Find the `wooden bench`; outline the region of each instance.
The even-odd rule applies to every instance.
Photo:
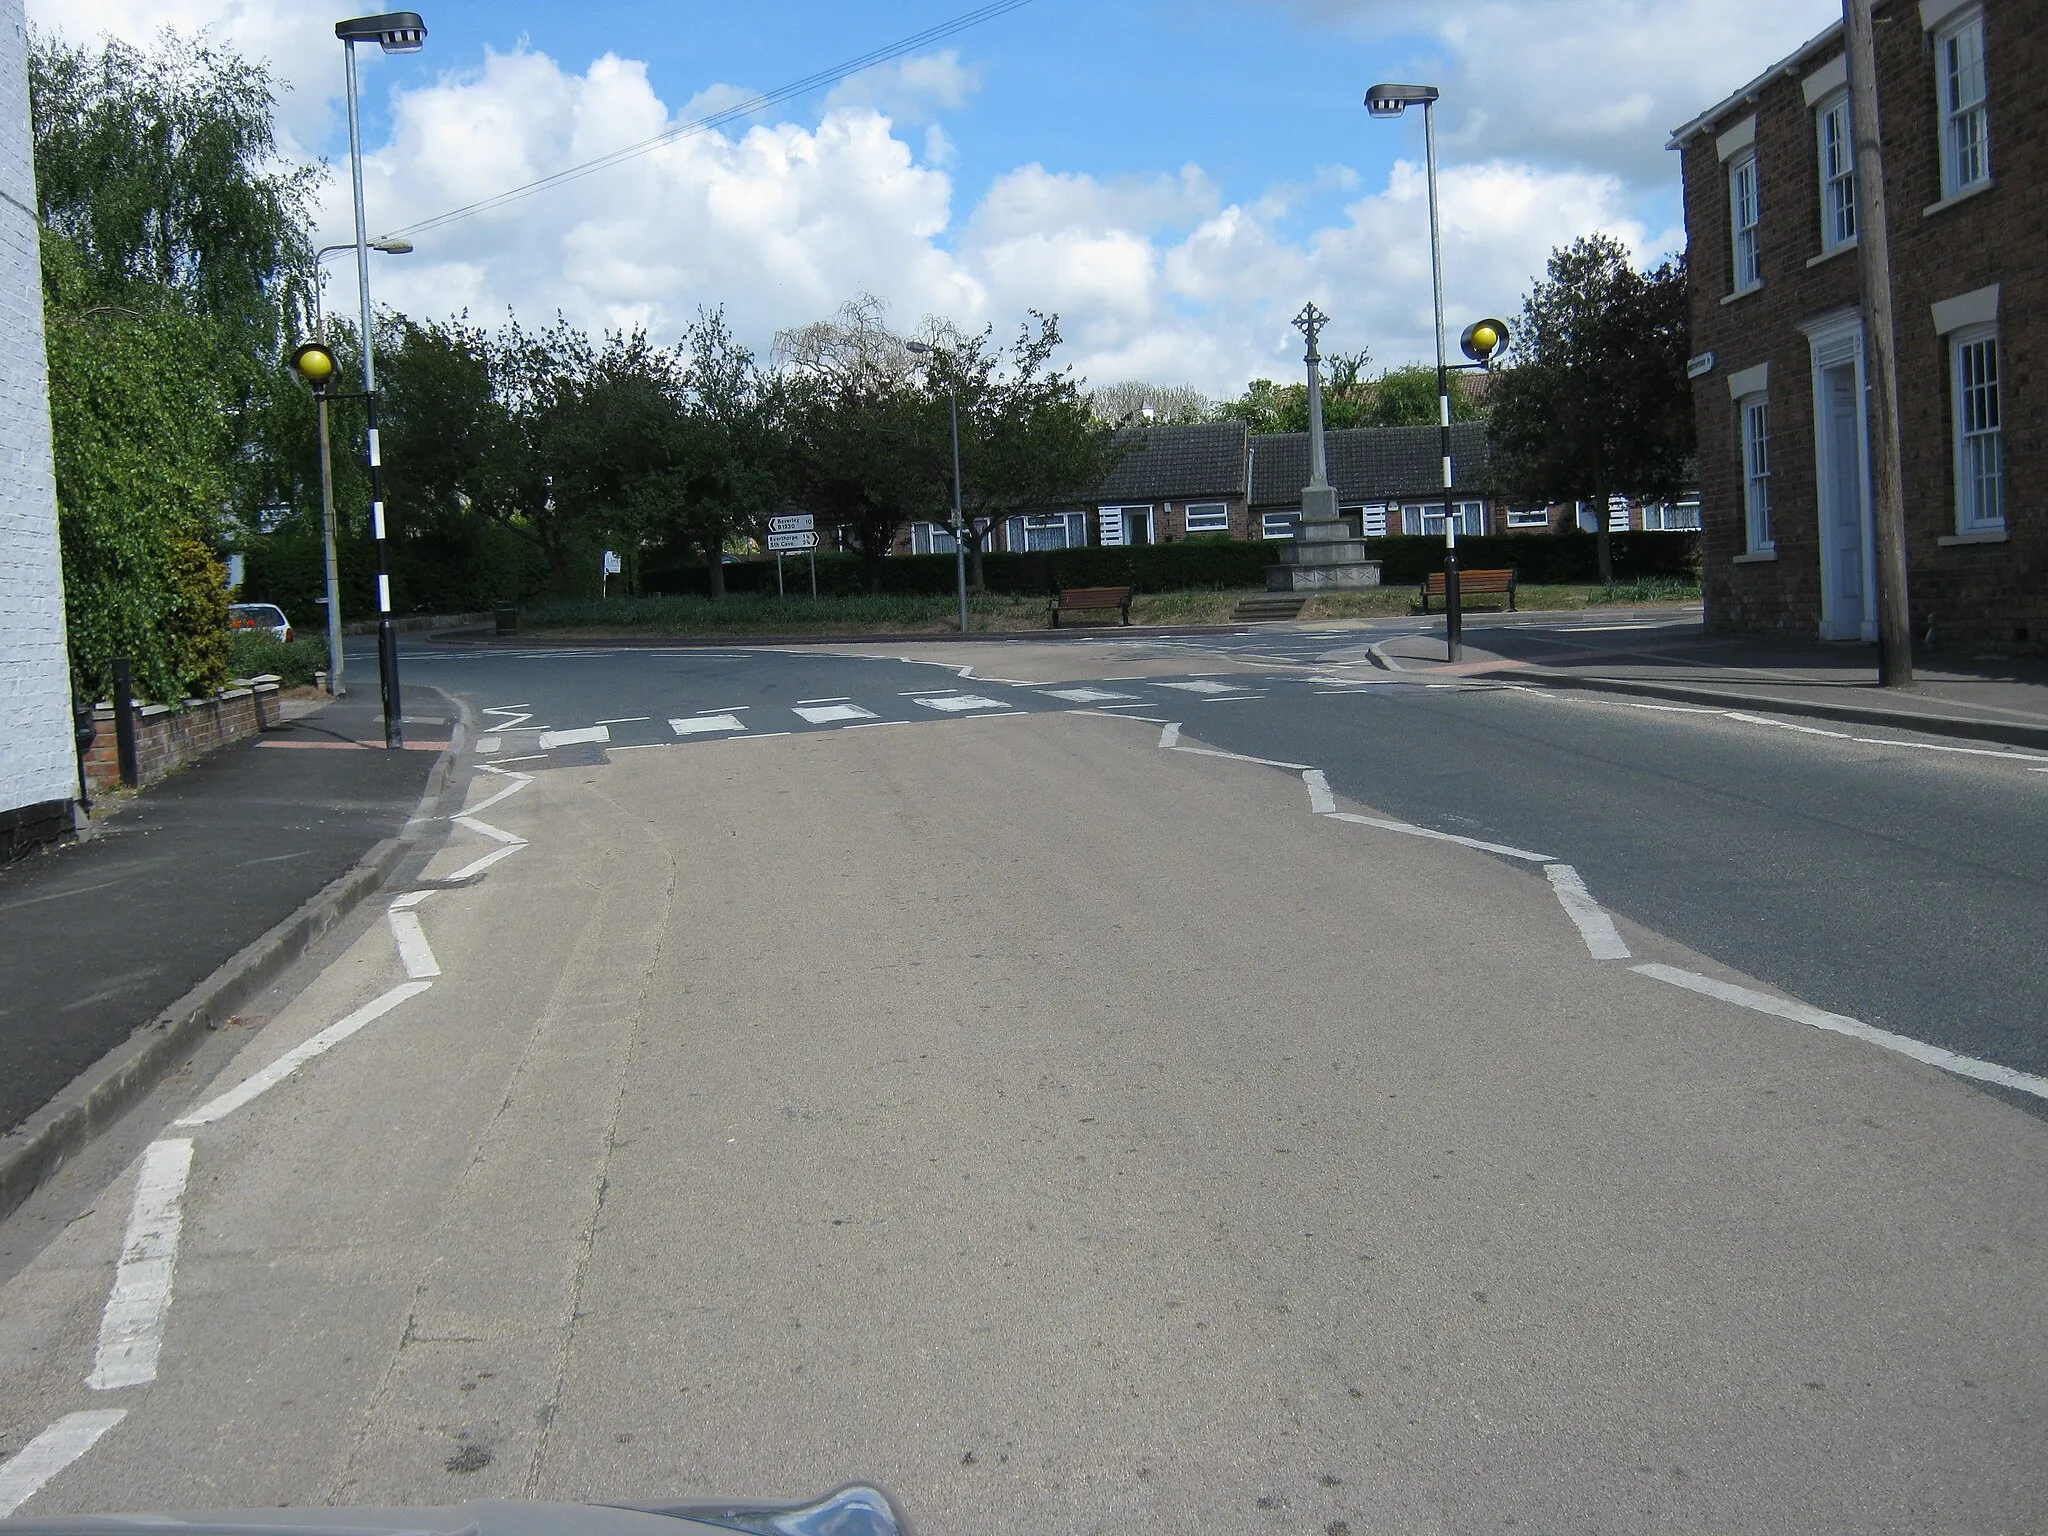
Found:
[[[1504,597],[1507,611],[1516,611],[1516,571],[1512,568],[1495,570],[1461,570],[1460,575],[1461,606],[1468,605],[1473,597]],[[1442,598],[1445,593],[1445,574],[1438,572],[1427,575],[1420,589],[1420,612],[1429,613],[1431,597]]]
[[[1051,609],[1052,628],[1060,628],[1062,616],[1086,613],[1104,613],[1116,609],[1126,627],[1130,624],[1130,608],[1135,588],[1126,586],[1063,589],[1056,592]]]

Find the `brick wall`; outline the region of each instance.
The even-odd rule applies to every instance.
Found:
[[[23,0],[0,0],[0,814],[72,799],[76,792],[66,635],[51,448],[38,241],[27,96],[27,39]]]
[[[209,699],[187,699],[181,706],[139,705],[135,707],[139,783],[146,785],[222,746],[248,738],[279,724],[281,709],[275,682],[259,682],[251,687],[231,689]],[[84,759],[89,786],[95,795],[120,783],[115,713],[111,705],[103,702],[94,709],[96,736]]]
[[[1935,60],[1915,5],[1895,2],[1880,9],[1878,65],[1893,276],[1910,603],[1916,635],[1930,625],[1950,643],[2040,646],[2048,636],[2048,414],[2042,410],[2048,271],[2040,260],[2048,229],[2048,9],[2037,0],[1985,0],[1992,184],[1988,189],[1933,212],[1940,190]],[[1693,350],[1715,353],[1715,368],[1693,384],[1703,505],[1707,623],[1714,628],[1818,633],[1822,618],[1821,532],[1811,347],[1800,325],[1860,301],[1855,248],[1823,257],[1816,127],[1801,82],[1842,53],[1839,39],[1766,78],[1751,98],[1730,103],[1683,147],[1683,177],[1691,270]],[[1948,346],[1933,328],[1933,303],[1998,283],[2007,536],[2003,543],[1948,543],[1957,532]],[[1775,560],[1747,562],[1740,429],[1727,377],[1768,362]],[[1755,114],[1762,287],[1733,299],[1729,185],[1715,138]]]

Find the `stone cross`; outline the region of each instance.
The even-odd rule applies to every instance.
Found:
[[[1318,344],[1319,332],[1331,319],[1309,301],[1291,323],[1305,335],[1308,384],[1310,489],[1322,489],[1328,486],[1325,452]]]

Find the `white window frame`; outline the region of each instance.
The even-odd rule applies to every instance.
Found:
[[[1984,14],[1978,7],[1949,20],[1934,35],[1942,200],[1947,201],[1990,182],[1988,99]]]
[[[2006,528],[2004,489],[1999,329],[1995,323],[1956,328],[1948,338],[1957,533],[1964,535],[2005,532]]]
[[[1831,253],[1856,245],[1853,125],[1848,94],[1845,89],[1822,101],[1815,109],[1822,252]]]
[[[1184,509],[1186,531],[1190,536],[1209,533],[1228,533],[1230,529],[1228,502],[1187,503]]]
[[[1549,507],[1521,508],[1511,508],[1506,511],[1506,525],[1509,530],[1539,528],[1548,528],[1552,519]]]
[[[1087,538],[1087,520],[1085,512],[1061,512],[1046,514],[1016,515],[1007,519],[1005,532],[1008,550],[1019,553],[1086,546]],[[1058,534],[1060,543],[1033,543],[1033,535],[1049,535]]]
[[[1402,534],[1409,536],[1443,537],[1445,533],[1445,504],[1440,501],[1428,503],[1404,503],[1401,507]],[[1476,500],[1460,500],[1452,503],[1460,537],[1479,537],[1485,534],[1485,502]]]
[[[1771,488],[1769,402],[1768,393],[1760,392],[1737,398],[1738,430],[1743,469],[1743,503],[1745,515],[1745,548],[1750,555],[1775,553]]]
[[[1676,502],[1659,502],[1645,503],[1642,508],[1643,531],[1700,531],[1702,527],[1701,503],[1697,496]]]
[[[912,554],[933,554],[950,555],[955,553],[955,540],[949,527],[945,524],[929,521],[912,522],[911,531]]]
[[[1728,167],[1733,293],[1742,295],[1762,286],[1760,235],[1760,181],[1756,153],[1751,149],[1733,157]]]
[[[1265,512],[1261,518],[1261,538],[1268,541],[1291,539],[1295,537],[1301,520],[1298,512]]]

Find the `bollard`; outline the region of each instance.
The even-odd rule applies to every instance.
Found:
[[[138,787],[140,775],[137,747],[130,661],[126,658],[115,658],[112,662],[112,704],[115,720],[118,765],[122,785],[131,788]]]
[[[516,605],[502,602],[495,607],[495,633],[500,636],[508,636],[516,633],[518,612]]]

